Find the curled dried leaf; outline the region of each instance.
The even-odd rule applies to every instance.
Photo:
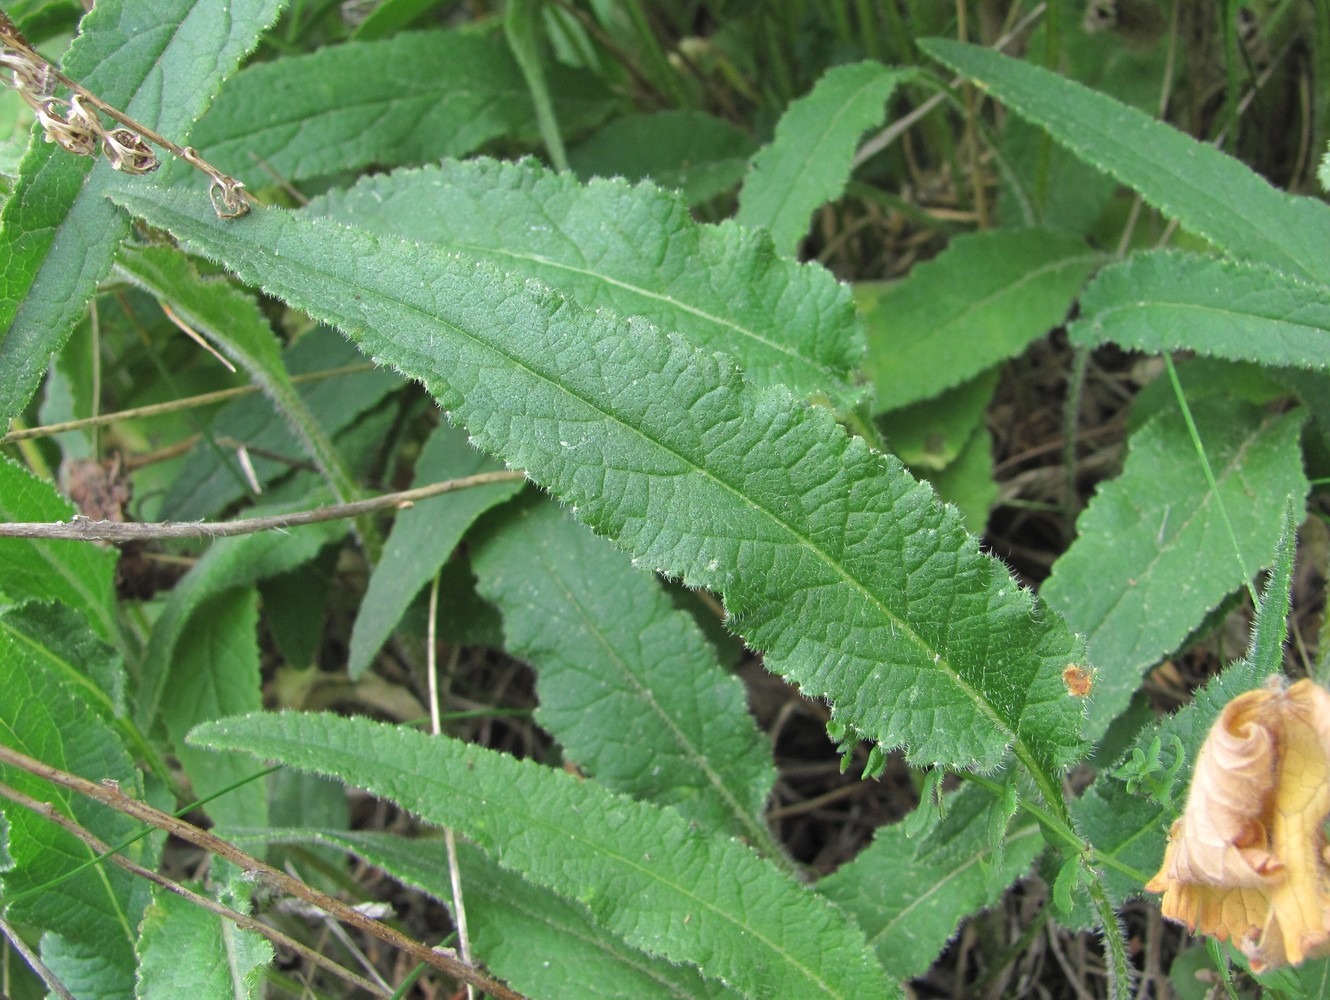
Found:
[[[1237,697],[1225,707],[1209,733],[1197,759],[1186,809],[1172,827],[1163,865],[1145,889],[1163,893],[1163,914],[1186,924],[1191,931],[1235,942],[1257,972],[1330,954],[1330,876],[1323,825],[1330,808],[1330,693],[1306,679],[1285,689],[1279,679],[1275,685]]]

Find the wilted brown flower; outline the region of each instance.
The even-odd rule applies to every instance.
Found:
[[[1145,889],[1163,893],[1163,915],[1184,922],[1190,930],[1231,941],[1246,954],[1255,972],[1330,954],[1330,875],[1323,824],[1330,809],[1330,693],[1306,679],[1284,689],[1282,678],[1273,678],[1271,686],[1233,698],[1216,720],[1197,758],[1186,809],[1172,827],[1163,865]]]

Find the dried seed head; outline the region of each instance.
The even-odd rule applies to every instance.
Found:
[[[65,118],[60,112],[58,102],[52,100],[36,108],[36,116],[44,131],[46,141],[56,143],[71,153],[82,156],[95,156],[100,123],[96,123],[96,127],[91,127],[81,114],[83,109],[71,105]]]
[[[126,128],[118,128],[103,135],[103,152],[114,169],[130,174],[139,175],[155,171],[160,165],[159,159],[145,140]]]

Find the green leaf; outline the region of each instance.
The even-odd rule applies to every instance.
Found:
[[[941,471],[955,463],[973,439],[975,432],[985,425],[986,413],[998,381],[999,371],[996,367],[936,396],[878,416],[875,421],[888,449],[913,469],[926,473]]]
[[[1018,114],[1046,128],[1055,140],[1141,194],[1148,203],[1231,255],[1265,264],[1319,284],[1330,284],[1330,207],[1314,198],[1292,196],[1276,190],[1242,163],[1135,109],[1035,65],[974,46],[936,38],[918,42],[925,52],[975,81]]]
[[[744,382],[729,364],[641,321],[584,311],[553,292],[478,263],[323,221],[263,209],[230,228],[177,192],[118,194],[132,209],[265,289],[342,327],[366,352],[419,378],[481,447],[499,454],[574,507],[578,517],[634,553],[639,563],[722,593],[737,630],[766,656],[766,665],[835,705],[836,716],[887,747],[908,745],[914,761],[997,767],[1010,744],[1056,798],[1046,772],[1079,760],[1081,704],[1065,692],[1060,672],[1084,652],[1059,617],[1043,613],[1000,563],[981,554],[954,511],[944,508],[894,460],[847,436],[824,407],[800,405],[782,388],[761,389]]]
[[[698,966],[701,972],[766,1000],[781,998],[895,996],[865,947],[858,929],[830,904],[770,867],[737,841],[703,836],[677,813],[610,793],[591,781],[454,740],[361,720],[309,714],[259,714],[202,725],[190,737],[196,745],[250,752],[307,771],[333,775],[393,801],[427,821],[456,829],[509,869],[588,906],[599,923],[650,954]]]
[[[588,308],[608,307],[683,334],[699,347],[726,352],[758,385],[786,384],[799,396],[829,398],[837,407],[852,408],[864,392],[852,382],[863,351],[848,289],[821,268],[774,257],[767,239],[730,223],[707,227],[694,222],[681,198],[651,186],[596,179],[584,186],[570,175],[553,173],[531,160],[513,164],[481,160],[365,178],[348,192],[333,192],[313,202],[303,215],[328,215],[373,232],[427,242],[544,282]]]
[[[42,950],[57,949],[62,963],[82,967],[95,958],[103,974],[91,996],[132,996],[136,929],[147,896],[146,885],[119,867],[103,862],[57,884],[47,885],[96,856],[89,846],[46,819],[6,799],[0,799],[0,811],[8,825],[8,850],[13,866],[0,873],[0,893],[9,922],[41,929],[47,935]],[[107,724],[105,700],[93,697],[85,684],[72,681],[57,652],[45,650],[9,628],[0,630],[0,743],[53,766],[96,781],[115,780],[127,793],[142,795],[142,781],[115,731]],[[10,766],[0,764],[0,781],[68,816],[106,842],[115,845],[138,830],[135,821],[85,797]],[[154,865],[154,849],[148,840],[126,847],[125,854],[141,864]]]
[[[273,958],[272,944],[257,932],[242,930],[232,923],[171,892],[154,888],[153,901],[144,914],[139,943],[138,997],[179,997],[190,996],[256,1000],[263,995],[266,968]],[[240,912],[249,913],[252,885],[237,875],[211,893],[218,902]],[[192,891],[209,895],[200,884],[186,884]]]
[[[49,356],[63,344],[128,230],[124,217],[105,201],[104,193],[120,177],[109,165],[74,156],[54,144],[35,140],[23,160],[19,182],[0,214],[0,347],[0,424],[22,412],[46,368]],[[160,133],[181,143],[220,85],[285,6],[285,0],[233,0],[226,4],[200,4],[192,0],[101,0],[81,22],[79,34],[63,61],[63,71],[107,102]]]
[[[989,840],[988,813],[996,804],[992,795],[972,785],[947,800],[945,818],[933,826],[926,836],[910,839],[901,824],[877,829],[872,844],[853,860],[817,883],[817,890],[852,914],[866,933],[879,958],[893,979],[905,980],[925,973],[967,915],[995,904],[1012,881],[1025,876],[1044,845],[1038,825],[1022,819],[1006,829],[1003,855],[995,857]]]
[[[529,138],[538,132],[526,86],[516,63],[501,41],[468,31],[407,32],[381,41],[351,42],[248,67],[224,86],[213,108],[198,124],[193,140],[208,161],[257,185],[271,176],[260,164],[285,181],[298,181],[376,165],[382,167],[426,163],[450,156],[463,156],[499,137]],[[588,76],[565,69],[552,76],[559,114],[573,127],[586,127],[603,119],[614,106],[611,98]]]
[[[0,594],[14,601],[29,599],[58,601],[85,614],[99,636],[114,643],[120,638],[115,615],[114,573],[118,556],[116,551],[82,543],[33,539],[4,538],[0,540]],[[56,492],[53,486],[31,475],[26,469],[0,456],[0,518],[10,522],[46,522],[69,521],[78,511]]]
[[[1280,527],[1269,516],[1290,495],[1304,497],[1308,489],[1298,441],[1304,412],[1273,414],[1236,400],[1200,400],[1191,406],[1221,494],[1212,494],[1181,415],[1176,409],[1157,416],[1133,437],[1121,476],[1103,485],[1077,522],[1077,541],[1055,564],[1041,591],[1045,600],[1088,638],[1089,657],[1097,670],[1087,732],[1097,738],[1128,702],[1146,669],[1174,650],[1226,596],[1245,584],[1219,509],[1222,501],[1241,548],[1240,560],[1251,572],[1271,563]]]
[[[779,254],[793,255],[808,228],[811,212],[840,194],[851,172],[853,156],[861,133],[884,119],[885,105],[894,88],[913,71],[888,68],[876,62],[866,61],[830,69],[807,95],[793,102],[781,117],[773,141],[753,155],[749,174],[740,192],[737,221],[744,226],[769,228]]]
[[[164,688],[160,712],[179,759],[198,798],[209,796],[243,780],[259,770],[245,755],[208,753],[189,746],[184,741],[185,734],[199,722],[262,709],[259,651],[256,636],[258,621],[257,590],[252,586],[237,586],[218,592],[200,603],[189,617],[188,631],[175,646],[169,682]],[[267,816],[266,782],[253,780],[208,803],[207,812],[218,826],[262,824]]]
[[[963,516],[967,529],[977,535],[985,533],[990,511],[998,496],[998,486],[993,475],[993,438],[987,427],[981,425],[976,428],[964,445],[957,459],[941,470],[922,470],[922,477],[932,484],[941,499],[956,506]]]
[[[1249,653],[1195,693],[1192,702],[1171,716],[1143,730],[1134,744],[1142,749],[1157,740],[1163,749],[1158,758],[1165,769],[1177,765],[1172,747],[1180,744],[1188,765],[1182,770],[1186,785],[1205,738],[1224,707],[1236,696],[1261,686],[1270,675],[1281,671],[1298,524],[1304,504],[1290,496],[1284,506],[1284,518],[1269,577],[1258,604]],[[1171,808],[1155,798],[1132,794],[1110,769],[1104,769],[1093,787],[1071,806],[1078,830],[1094,844],[1096,856],[1118,864],[1102,866],[1105,886],[1116,906],[1139,893],[1143,885],[1160,866],[1166,846],[1166,834],[1182,805],[1181,787],[1174,794]],[[1126,874],[1118,865],[1135,870],[1139,878]]]
[[[353,626],[347,670],[353,679],[361,677],[421,589],[437,574],[473,522],[487,510],[510,499],[521,487],[521,482],[508,482],[462,490],[423,500],[398,515],[381,560],[374,569]],[[501,468],[470,446],[463,433],[444,426],[436,429],[422,451],[415,472],[412,488]]]
[[[893,410],[938,394],[1017,354],[1063,321],[1083,284],[1101,257],[1077,237],[1047,229],[994,230],[956,237],[937,258],[913,268],[906,279],[882,292],[875,308],[864,314],[869,333],[868,373],[876,385],[876,408],[881,411]]]
[[[646,1000],[687,1000],[732,998],[740,996],[714,980],[703,979],[693,967],[655,959],[626,944],[595,922],[586,906],[565,899],[498,866],[470,844],[459,842],[457,848],[465,908],[473,949],[489,969],[518,991],[534,997],[642,998]],[[257,831],[255,838],[261,843],[329,843],[384,871],[398,881],[428,894],[452,908],[452,889],[446,849],[441,838],[425,839],[358,831],[302,830]],[[560,961],[549,961],[550,954],[560,955]]]
[[[280,344],[252,297],[221,279],[202,279],[185,256],[167,247],[143,247],[123,250],[118,257],[117,272],[158,299],[168,302],[179,317],[213,343],[260,386],[305,448],[338,501],[344,503],[359,498],[359,489],[331,441],[293,385],[282,361]]]
[[[1330,296],[1325,285],[1311,285],[1286,273],[1262,265],[1166,251],[1139,254],[1100,272],[1081,298],[1081,317],[1068,328],[1073,342],[1092,345],[1108,342],[1154,354],[1186,349],[1202,355],[1258,362],[1272,367],[1330,368]]]
[[[569,166],[585,181],[594,176],[623,177],[630,181],[649,179],[662,188],[679,189],[690,206],[695,206],[737,186],[746,171],[748,160],[756,146],[747,132],[726,120],[702,112],[668,110],[648,114],[624,116],[610,121],[569,151]]]
[[[634,568],[629,557],[588,532],[547,501],[517,504],[489,522],[490,536],[473,544],[472,561],[480,592],[498,606],[504,618],[505,648],[537,669],[538,723],[561,743],[568,757],[609,788],[676,809],[708,830],[726,829],[763,853],[781,857],[762,814],[775,777],[767,743],[749,715],[743,685],[716,662],[714,650],[690,615],[677,609],[656,580]]]
[[[47,670],[64,683],[80,689],[81,697],[90,704],[96,706],[107,721],[122,719],[126,711],[126,671],[123,657],[91,632],[86,618],[62,603],[28,603],[0,614],[0,630],[8,633],[13,642],[39,650]]]
[[[389,371],[368,368],[364,358],[331,330],[316,327],[283,352],[282,366],[291,376],[314,375],[343,368],[364,368],[301,382],[297,388],[306,410],[319,424],[325,437],[338,437],[403,383]],[[299,464],[306,452],[295,433],[267,398],[250,396],[229,402],[213,419],[209,428],[214,437],[248,448],[255,480],[264,488]],[[218,449],[196,448],[192,450],[162,503],[162,517],[177,520],[193,520],[214,516],[238,500],[253,497],[237,469],[227,468]]]
[[[340,539],[347,530],[346,522],[333,521],[299,527],[284,533],[263,533],[218,540],[173,589],[153,627],[141,672],[142,678],[136,704],[136,719],[144,729],[154,724],[162,705],[175,698],[169,690],[181,682],[179,673],[192,669],[189,644],[180,644],[197,622],[201,610],[212,597],[234,588],[246,588],[260,580],[279,574],[311,560],[324,546]],[[188,682],[189,686],[214,683],[214,679],[206,675]],[[255,515],[283,512],[279,510],[255,511]],[[256,674],[251,682],[257,685]]]

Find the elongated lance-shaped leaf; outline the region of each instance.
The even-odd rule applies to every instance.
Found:
[[[890,996],[897,995],[868,952],[860,932],[840,910],[764,862],[736,840],[702,834],[676,812],[611,793],[594,782],[459,741],[359,719],[291,713],[244,716],[200,726],[190,738],[196,745],[249,752],[304,770],[334,776],[393,801],[427,821],[456,829],[510,870],[588,906],[599,923],[651,954],[690,964],[754,997],[775,998]]]
[[[910,70],[890,69],[872,60],[830,69],[808,94],[792,103],[781,118],[773,141],[753,156],[749,173],[740,192],[737,220],[743,225],[769,228],[779,253],[792,256],[800,239],[807,233],[811,212],[840,194],[849,176],[856,144],[863,131],[883,120],[886,102],[899,82],[914,72]]]
[[[1278,367],[1296,367],[1320,370],[1330,367],[1330,292],[1325,285],[1314,285],[1268,266],[1169,251],[1139,254],[1100,272],[1081,297],[1079,319],[1069,326],[1069,335],[1075,343],[1094,345],[1107,342],[1155,354],[1179,350]]]
[[[498,454],[572,505],[579,518],[631,551],[640,563],[723,593],[735,628],[767,657],[768,666],[833,704],[836,716],[887,747],[907,745],[915,761],[995,768],[1009,745],[1042,781],[1045,795],[1061,800],[1048,774],[1079,759],[1080,702],[1066,694],[1060,672],[1084,650],[1059,617],[1048,613],[966,534],[956,510],[943,507],[893,459],[848,436],[825,407],[801,405],[783,388],[761,389],[745,382],[725,359],[699,350],[643,321],[583,310],[533,281],[512,278],[482,264],[316,219],[301,220],[279,210],[262,210],[226,228],[179,192],[124,191],[116,196],[137,213],[269,291],[345,330],[365,352],[421,380],[481,447]]]
[[[1307,489],[1299,440],[1303,411],[1274,415],[1244,401],[1203,399],[1191,407],[1220,491],[1217,496],[1210,488],[1184,421],[1176,407],[1153,418],[1131,441],[1129,456],[1120,477],[1103,485],[1077,522],[1078,539],[1055,564],[1041,591],[1046,601],[1087,637],[1090,656],[1097,672],[1087,734],[1097,738],[1126,706],[1146,669],[1174,650],[1226,596],[1246,584],[1241,567],[1253,572],[1271,561],[1278,541],[1278,526],[1269,515],[1288,495],[1305,496]],[[1220,504],[1226,511],[1241,552],[1235,555]]]
[[[58,884],[47,885],[96,857],[91,848],[45,817],[7,799],[0,799],[0,827],[5,837],[9,864],[0,873],[0,895],[8,921],[45,932],[44,956],[53,937],[63,938],[68,964],[80,964],[90,953],[101,958],[102,978],[97,996],[131,996],[134,972],[134,945],[138,923],[147,899],[146,885],[115,865],[94,865]],[[131,793],[142,790],[142,778],[109,722],[104,700],[91,695],[86,685],[70,681],[61,650],[51,650],[33,641],[29,629],[0,627],[0,743],[50,765],[96,780],[115,780]],[[0,781],[70,817],[108,843],[119,843],[135,831],[136,824],[126,816],[17,768],[0,764]],[[128,856],[143,864],[155,864],[155,841],[146,839],[126,849]],[[4,618],[21,618],[25,610],[10,611]]]
[[[855,915],[881,961],[893,977],[904,980],[926,972],[966,916],[995,904],[1008,886],[1026,874],[1045,843],[1037,824],[1022,815],[1002,832],[1002,853],[995,853],[989,835],[988,810],[994,806],[993,795],[972,785],[946,799],[946,817],[912,839],[901,824],[877,829],[872,845],[817,885],[818,890]]]
[[[709,830],[727,830],[769,856],[782,856],[766,825],[762,810],[776,776],[767,745],[749,714],[742,684],[717,664],[714,650],[692,618],[674,606],[655,579],[634,569],[626,555],[587,532],[548,501],[512,505],[488,523],[488,537],[473,541],[472,564],[480,589],[503,613],[506,650],[532,664],[537,673],[538,723],[560,741],[568,756],[606,787],[674,808]]]
[[[1100,258],[1079,238],[1047,229],[1012,229],[957,236],[939,256],[912,269],[907,278],[885,290],[865,319],[870,331],[869,371],[877,387],[876,408],[889,411],[938,394],[1023,351],[1030,342],[1062,323],[1079,290]]]
[[[257,185],[264,181],[258,163],[287,181],[298,181],[370,166],[414,165],[467,154],[498,137],[535,138],[539,133],[523,76],[501,39],[463,31],[408,32],[382,41],[348,43],[246,67],[222,88],[213,107],[197,126],[193,141],[209,161]],[[552,67],[553,98],[559,115],[573,128],[586,128],[604,119],[618,102],[588,74]],[[173,167],[172,180],[182,172]]]
[[[1110,865],[1102,865],[1105,886],[1116,905],[1139,893],[1145,881],[1158,869],[1166,846],[1165,833],[1182,808],[1186,787],[1201,747],[1217,716],[1234,697],[1261,686],[1270,675],[1282,672],[1298,524],[1305,506],[1297,494],[1286,497],[1280,535],[1269,575],[1258,602],[1249,653],[1196,692],[1192,702],[1159,723],[1145,728],[1134,743],[1143,752],[1158,740],[1160,771],[1176,769],[1178,780],[1172,794],[1172,807],[1143,790],[1134,796],[1111,769],[1104,769],[1088,793],[1071,806],[1079,832],[1095,847],[1096,855],[1124,864],[1141,876],[1139,880]],[[1184,759],[1179,768],[1175,751],[1180,745]]]
[[[107,273],[116,247],[127,232],[125,219],[108,205],[103,194],[118,176],[105,161],[93,167],[88,159],[72,155],[56,145],[35,139],[23,160],[17,185],[0,214],[0,407],[0,424],[23,411],[46,367],[49,355],[63,344],[100,279]],[[285,0],[232,0],[228,3],[198,3],[193,0],[100,0],[80,24],[80,33],[63,62],[63,71],[107,102],[178,143],[231,72],[285,6]]]
[[[506,6],[504,22],[505,36],[526,81],[541,133],[551,161],[558,170],[568,170],[566,150],[554,108],[541,51],[540,38],[544,0],[509,0]]]
[[[515,989],[531,997],[641,998],[645,1000],[731,1000],[741,995],[714,980],[703,979],[694,967],[652,958],[597,924],[586,906],[564,898],[500,867],[472,845],[460,841],[456,846],[467,919],[473,950],[489,969]],[[428,894],[451,907],[453,901],[449,860],[443,838],[407,837],[385,833],[315,829],[272,829],[228,834],[239,843],[333,845],[382,870],[401,883]],[[560,961],[548,960],[556,953]]]
[[[607,306],[622,314],[641,316],[689,338],[697,346],[725,352],[759,385],[784,384],[799,396],[827,398],[837,407],[851,409],[865,391],[852,380],[863,353],[863,340],[849,290],[824,270],[774,256],[767,237],[731,223],[698,225],[679,196],[650,185],[598,179],[582,185],[571,175],[553,173],[532,160],[515,163],[475,160],[365,178],[349,191],[335,191],[313,201],[303,213],[330,216],[374,232],[427,242],[493,263],[502,270],[536,278],[590,308]]]
[[[347,670],[353,679],[362,676],[422,588],[434,578],[474,521],[487,510],[511,498],[522,487],[520,482],[500,482],[418,501],[398,515],[380,561],[374,568],[352,630]],[[498,469],[493,460],[471,448],[463,433],[445,425],[435,429],[422,450],[414,472],[413,488]]]
[[[224,354],[248,373],[270,399],[307,450],[338,502],[350,502],[360,495],[354,479],[329,438],[292,383],[281,356],[281,346],[252,297],[222,280],[201,278],[186,258],[166,247],[126,248],[118,257],[117,272],[169,305],[191,327],[219,345]]]
[[[918,42],[924,51],[973,80],[1020,115],[1044,127],[1055,140],[1140,193],[1147,202],[1233,256],[1263,263],[1319,284],[1330,284],[1330,206],[1311,197],[1295,197],[1276,190],[1242,163],[1137,110],[1040,67],[981,48],[934,37]]]

